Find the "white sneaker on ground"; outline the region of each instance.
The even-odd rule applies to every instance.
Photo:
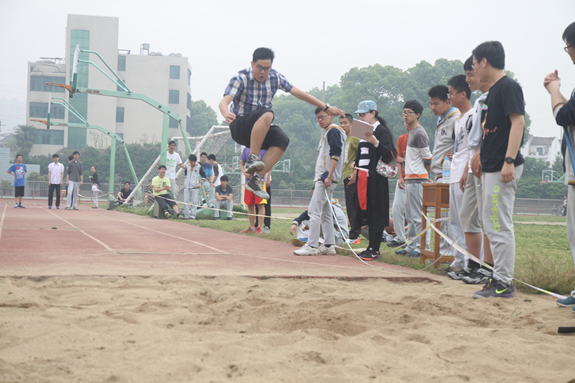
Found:
[[[319,246],[318,250],[318,254],[325,255],[336,255],[336,252],[334,244],[329,247],[327,247],[323,244]]]
[[[294,255],[295,254],[299,256],[311,256],[318,255],[319,253],[317,248],[310,247],[307,243],[299,249],[294,251]]]

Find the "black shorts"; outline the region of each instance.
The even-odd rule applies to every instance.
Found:
[[[157,202],[158,202],[160,209],[165,212],[169,212],[167,206],[170,206],[172,208],[177,204],[175,203],[177,202],[173,201],[173,198],[171,194],[162,194],[155,197]]]
[[[262,108],[253,111],[243,116],[239,116],[231,123],[230,128],[231,134],[234,141],[249,148],[251,141],[251,135],[253,127],[257,120],[263,115],[268,112],[274,113],[270,108]],[[263,142],[261,149],[263,150],[267,150],[271,147],[279,147],[285,151],[285,150],[289,144],[289,139],[284,131],[277,125],[271,124],[268,132]]]
[[[14,187],[15,191],[15,197],[24,197],[25,191],[25,186],[16,186]]]

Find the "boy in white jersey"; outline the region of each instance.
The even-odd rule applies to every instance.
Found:
[[[182,162],[180,155],[175,151],[176,147],[176,142],[172,140],[168,145],[168,151],[166,154],[166,170],[165,177],[169,179],[171,183],[172,187],[172,193],[175,200],[177,196],[178,189],[175,178],[176,178],[176,174],[180,167],[186,169]]]
[[[465,237],[462,231],[462,227],[465,222],[460,222],[459,213],[462,207],[463,191],[460,187],[459,183],[462,176],[467,170],[468,152],[467,142],[468,132],[471,128],[474,111],[470,102],[470,97],[471,91],[466,81],[465,75],[458,75],[451,78],[448,82],[448,87],[449,91],[448,96],[452,105],[460,110],[460,114],[454,125],[454,152],[452,159],[449,184],[450,184],[450,195],[449,199],[450,205],[449,214],[452,238],[464,249],[466,249]],[[452,270],[462,270],[458,272],[452,271],[447,274],[453,279],[460,280],[465,276],[469,276],[470,274],[467,268],[467,257],[462,253],[454,249],[454,260],[451,266]]]

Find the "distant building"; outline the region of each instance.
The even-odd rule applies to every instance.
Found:
[[[521,154],[525,157],[531,157],[543,160],[549,162],[550,166],[552,166],[561,149],[561,140],[556,137],[535,137],[531,134],[527,141],[521,149]]]
[[[144,102],[111,97],[75,93],[72,99],[64,89],[45,85],[48,82],[71,84],[71,69],[76,43],[81,49],[97,51],[116,72],[134,93],[142,93],[171,108],[181,117],[186,127],[191,125],[190,115],[191,101],[191,68],[187,58],[176,52],[165,56],[158,52],[149,52],[150,44],[141,44],[139,55],[118,47],[119,18],[113,17],[68,15],[65,46],[65,58],[42,58],[37,62],[28,62],[27,124],[37,127],[36,141],[31,150],[31,155],[53,153],[65,147],[79,149],[89,146],[106,149],[110,144],[109,137],[93,129],[52,126],[49,130],[42,123],[30,121],[33,119],[46,119],[48,104],[48,94],[66,99],[89,123],[99,125],[122,136],[128,143],[144,141],[161,141],[164,114]],[[78,63],[79,86],[108,90],[121,90],[91,64]],[[62,106],[52,104],[51,119],[55,122],[81,122]],[[91,61],[110,74],[95,54],[82,53],[80,59]],[[180,136],[177,121],[170,119],[170,136]]]

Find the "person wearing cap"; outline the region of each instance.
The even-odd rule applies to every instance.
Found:
[[[380,257],[379,251],[382,239],[384,228],[389,225],[389,188],[387,179],[377,173],[376,169],[379,159],[387,163],[391,162],[396,154],[396,150],[393,141],[393,135],[386,122],[378,113],[376,102],[369,100],[359,102],[358,108],[355,112],[361,120],[373,126],[373,133],[366,133],[365,139],[361,139],[359,143],[355,161],[351,166],[355,171],[352,175],[352,181],[357,182],[357,192],[358,196],[356,208],[365,211],[369,230],[369,245],[366,250],[359,254],[362,259],[367,261],[376,259]],[[356,217],[362,217],[359,213]]]

